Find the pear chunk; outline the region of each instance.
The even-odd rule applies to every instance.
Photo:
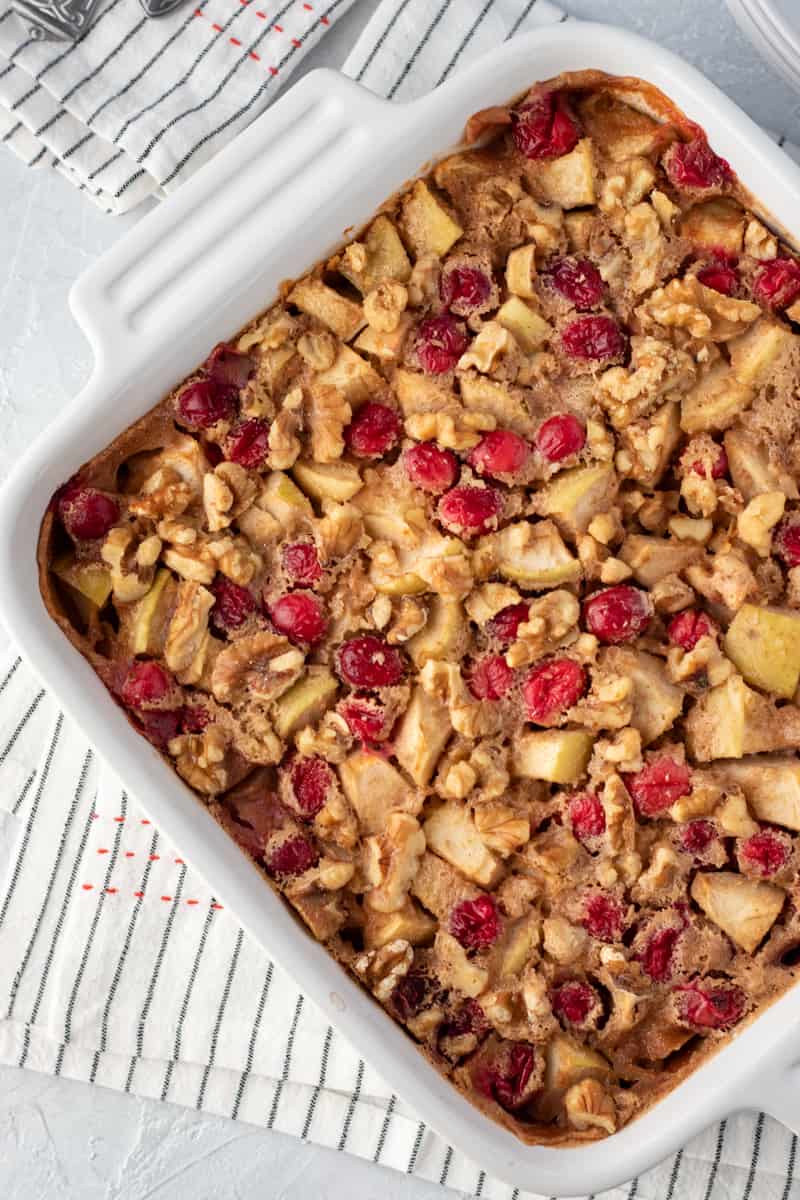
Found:
[[[421,686],[417,684],[394,739],[394,753],[398,762],[407,772],[418,786],[423,787],[429,783],[440,755],[452,732],[449,709],[438,697],[425,691]]]
[[[730,353],[732,373],[740,384],[757,386],[764,381],[767,374],[779,360],[790,353],[798,344],[798,339],[784,323],[772,317],[762,316],[745,332],[727,343]]]
[[[502,862],[486,847],[475,827],[470,811],[461,801],[449,802],[433,812],[423,826],[428,847],[479,886],[486,888],[494,887],[503,874]]]
[[[645,652],[621,647],[612,647],[606,651],[603,657],[603,664],[616,674],[631,679],[633,686],[633,713],[630,724],[641,733],[643,745],[648,745],[671,727],[682,712],[684,691],[666,678],[661,660]]]
[[[307,277],[297,282],[289,294],[288,300],[303,312],[319,321],[344,341],[349,341],[366,323],[361,305],[347,299],[317,278]]]
[[[737,945],[752,954],[775,922],[783,907],[786,895],[783,889],[769,883],[751,880],[733,872],[722,871],[713,873],[701,872],[696,875],[691,888],[692,897],[713,923],[720,927]]]
[[[550,521],[529,522],[520,521],[509,525],[496,534],[490,536],[481,544],[490,544],[496,553],[498,568],[501,575],[525,588],[538,590],[577,580],[581,575],[581,565],[566,547],[555,525]]]
[[[496,315],[497,322],[510,332],[525,352],[532,353],[539,349],[553,333],[553,328],[543,317],[517,296],[511,296],[500,308]]]
[[[308,498],[287,474],[281,471],[273,471],[267,478],[257,505],[266,511],[284,526],[291,526],[299,516],[312,517],[313,511]]]
[[[725,430],[734,423],[738,416],[750,406],[755,393],[748,380],[736,375],[731,367],[725,362],[720,362],[711,367],[683,396],[681,403],[681,428],[688,434]],[[744,337],[749,337],[749,332],[729,343],[732,347]]]
[[[128,625],[130,650],[133,655],[145,654],[158,655],[162,652],[164,633],[168,615],[178,588],[170,571],[163,568],[158,570],[152,585],[144,597],[131,608]]]
[[[383,385],[381,377],[367,361],[348,346],[340,345],[337,357],[332,365],[315,376],[313,385],[322,385],[336,389],[342,399],[353,405],[361,404]]]
[[[725,433],[724,444],[728,458],[730,474],[735,487],[741,492],[746,504],[757,495],[768,492],[781,491],[790,499],[798,498],[797,486],[791,474],[771,462],[766,446],[747,431],[739,428],[732,428]]]
[[[387,216],[382,214],[378,216],[369,228],[362,243],[357,244],[363,251],[363,265],[355,265],[359,260],[357,254],[348,253],[351,247],[347,247],[336,263],[338,271],[365,295],[374,289],[383,281],[394,280],[405,283],[411,275],[411,265],[395,225]]]
[[[52,567],[54,574],[87,601],[92,608],[99,609],[105,604],[111,594],[112,586],[109,568],[102,564],[77,561],[71,553],[60,556],[54,563]]]
[[[407,644],[406,648],[416,668],[420,671],[429,660],[449,659],[454,661],[460,657],[459,649],[467,637],[467,627],[463,606],[460,600],[445,596],[435,596],[431,602],[427,621],[422,630],[411,638]]]
[[[789,700],[796,692],[800,676],[800,615],[790,610],[744,604],[733,619],[725,637],[724,650],[748,683]]]
[[[292,473],[296,481],[305,493],[318,500],[330,499],[341,502],[345,502],[353,497],[362,487],[362,481],[357,468],[353,465],[344,462],[322,463],[299,460],[294,465]]]
[[[593,147],[591,139],[585,138],[580,140],[571,152],[557,158],[525,161],[525,169],[534,191],[539,199],[566,209],[578,208],[594,204],[596,199],[594,182],[595,176]]]
[[[686,566],[702,560],[704,556],[702,548],[696,544],[668,540],[659,537],[633,534],[626,537],[618,553],[618,557],[632,568],[636,580],[644,586],[650,589],[667,575],[680,573]]]
[[[463,234],[463,229],[449,214],[443,205],[423,181],[419,180],[404,198],[402,206],[403,214],[402,225],[408,243],[417,258],[430,254],[442,257]]]
[[[685,721],[686,742],[691,755],[700,762],[721,758],[740,758],[744,755],[796,747],[800,739],[800,710],[791,704],[776,708],[776,704],[749,688],[740,675],[733,675],[725,683],[713,688],[694,704]]]
[[[759,820],[774,823],[795,831],[800,831],[800,760],[776,755],[764,755],[757,757],[729,762],[720,762],[714,769],[715,776],[724,783],[731,782],[742,788],[750,810]]]
[[[715,198],[694,205],[682,219],[680,227],[681,235],[693,244],[711,249],[721,248],[734,255],[741,255],[743,243],[745,219],[745,213],[740,204],[730,199],[722,197]]]
[[[344,792],[357,815],[363,832],[367,834],[379,834],[385,829],[387,816],[392,812],[418,813],[421,802],[419,795],[412,790],[399,771],[380,755],[359,750],[346,759],[339,767],[339,774]]]
[[[563,784],[573,784],[578,782],[585,772],[591,754],[594,738],[584,730],[547,730],[526,733],[516,740],[512,753],[512,770],[517,777],[542,780]]]
[[[364,940],[366,949],[376,949],[397,940],[404,940],[413,945],[417,945],[432,941],[436,930],[436,922],[415,903],[411,898],[407,897],[402,907],[391,912],[382,913],[365,906]]]
[[[598,513],[607,511],[613,502],[618,486],[616,473],[612,465],[603,464],[595,466],[580,467],[560,472],[539,495],[542,515],[552,516],[567,533],[573,535],[585,532],[592,520]]]
[[[338,689],[338,682],[326,668],[313,667],[275,702],[275,728],[280,737],[285,740],[298,730],[315,721],[323,714],[332,702]]]

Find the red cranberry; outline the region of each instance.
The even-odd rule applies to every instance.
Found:
[[[574,834],[582,843],[599,836],[605,832],[606,826],[605,810],[599,797],[594,792],[584,792],[571,795],[567,802],[567,814]]]
[[[379,688],[392,686],[400,681],[405,673],[405,666],[400,653],[396,648],[389,645],[380,637],[370,634],[364,634],[352,638],[342,644],[337,653],[338,671],[344,680],[354,686],[368,688]]]
[[[642,951],[637,957],[645,972],[656,982],[666,982],[672,977],[672,960],[675,948],[681,933],[681,929],[673,928],[664,928],[653,934],[646,943]]]
[[[58,514],[68,533],[77,540],[92,540],[103,538],[120,519],[120,510],[116,500],[93,488],[78,488],[69,489],[63,492],[58,502]]]
[[[528,720],[541,724],[548,724],[558,720],[585,692],[587,680],[583,667],[572,659],[562,658],[546,662],[532,669],[528,675],[523,686],[523,693]]]
[[[551,1006],[556,1017],[569,1024],[580,1025],[585,1022],[596,1002],[596,992],[587,984],[577,980],[570,980],[552,989],[550,996]]]
[[[729,163],[714,152],[703,137],[698,137],[688,142],[673,144],[664,156],[664,168],[671,183],[678,188],[699,189],[717,188],[733,180],[734,176]]]
[[[516,474],[524,467],[530,453],[529,443],[522,437],[508,430],[496,430],[485,434],[468,456],[468,462],[478,474],[493,477]]]
[[[360,407],[344,431],[344,440],[351,453],[360,458],[380,458],[390,451],[398,442],[401,432],[401,424],[397,412],[388,406],[376,402],[368,401]]]
[[[743,1015],[746,1007],[746,996],[740,988],[734,986],[702,987],[695,983],[675,988],[677,996],[679,1012],[687,1023],[701,1028],[718,1029],[727,1028],[736,1023]]]
[[[601,361],[619,357],[624,353],[627,344],[625,335],[614,319],[604,316],[589,316],[575,319],[562,330],[561,339],[564,350],[571,357],[586,361],[595,360]]]
[[[494,943],[500,935],[500,918],[493,898],[488,895],[483,895],[473,900],[465,900],[455,905],[451,912],[449,924],[450,932],[465,949],[476,950],[485,948]]]
[[[517,639],[519,627],[529,620],[530,603],[521,602],[516,604],[508,606],[500,611],[488,622],[487,631],[503,645],[508,645]]]
[[[212,468],[217,466],[220,462],[224,461],[224,457],[221,447],[214,442],[208,441],[203,444],[203,451],[207,460]]]
[[[475,999],[467,999],[453,1015],[439,1029],[439,1039],[446,1038],[459,1038],[472,1033],[477,1037],[483,1037],[488,1031],[488,1024],[483,1010]]]
[[[269,609],[269,616],[275,628],[293,643],[317,644],[324,636],[327,628],[327,622],[321,602],[317,598],[304,593],[294,592],[283,596],[273,603]]]
[[[256,417],[239,422],[231,431],[225,441],[225,454],[227,459],[247,469],[259,469],[264,466],[269,450],[269,423]]]
[[[539,428],[534,439],[537,450],[548,462],[555,463],[579,453],[586,441],[586,433],[584,425],[573,414],[563,413],[548,418]]]
[[[580,136],[580,131],[569,113],[565,98],[561,93],[549,92],[532,101],[526,102],[514,116],[513,139],[518,151],[529,159],[546,159],[560,157],[574,150]]]
[[[266,868],[270,874],[275,875],[295,876],[303,873],[317,863],[318,857],[317,851],[305,837],[300,835],[289,838],[272,851],[266,860]]]
[[[719,446],[717,454],[711,466],[711,479],[719,479],[723,477],[728,473],[729,465],[727,454],[723,446]],[[701,460],[696,460],[691,467],[692,472],[702,478],[707,478],[707,466],[705,462]]]
[[[418,328],[416,346],[420,364],[425,372],[431,374],[443,374],[453,369],[461,356],[467,348],[469,340],[462,324],[448,313],[422,320]]]
[[[684,796],[689,794],[692,788],[690,767],[664,755],[650,761],[644,768],[634,775],[625,776],[625,784],[632,797],[636,811],[640,816],[649,817],[659,816]]]
[[[687,609],[675,615],[670,621],[667,629],[669,640],[686,651],[694,649],[701,638],[709,636],[716,637],[718,628],[713,620],[705,613],[696,609]]]
[[[773,535],[773,545],[776,553],[785,563],[789,568],[800,566],[800,520],[790,517],[780,522]]]
[[[351,696],[341,702],[338,707],[339,712],[346,722],[351,733],[363,742],[383,742],[389,737],[392,727],[389,722],[386,708],[373,697],[365,696]]]
[[[426,492],[436,494],[445,491],[454,484],[458,471],[458,462],[455,455],[451,450],[442,448],[432,442],[424,442],[407,449],[403,456],[403,465],[409,481],[415,486]]]
[[[449,531],[464,536],[471,536],[487,532],[489,528],[494,527],[503,509],[503,496],[494,488],[462,485],[452,489],[440,500],[437,509],[439,518]]]
[[[425,1000],[429,986],[423,976],[415,973],[410,973],[401,978],[390,995],[390,1002],[398,1017],[405,1022],[412,1019],[420,1010]]]
[[[607,942],[619,940],[622,934],[624,921],[624,911],[619,901],[612,897],[601,893],[594,893],[586,899],[583,916],[581,922],[589,934],[596,939]]]
[[[333,776],[330,766],[320,757],[296,758],[291,766],[291,785],[298,806],[304,817],[312,818],[323,808],[333,781]]]
[[[469,690],[476,699],[493,701],[501,699],[508,691],[513,683],[514,673],[501,655],[488,655],[474,664],[469,674],[468,681]]]
[[[484,1095],[500,1104],[505,1110],[514,1111],[529,1099],[528,1087],[535,1064],[535,1050],[531,1044],[525,1042],[505,1043],[502,1055],[492,1064],[481,1068],[475,1078],[475,1085]]]
[[[697,279],[701,284],[726,296],[731,296],[737,289],[739,285],[739,276],[737,271],[731,267],[721,264],[713,264],[701,269],[697,274]]]
[[[766,829],[747,838],[739,845],[738,856],[741,864],[753,870],[761,876],[766,878],[774,874],[785,866],[789,858],[790,850],[785,841],[774,831]]]
[[[181,710],[151,710],[137,711],[137,718],[147,739],[159,749],[165,749],[171,740],[179,735],[182,731]]]
[[[120,693],[123,703],[131,707],[147,709],[153,706],[157,706],[167,698],[174,687],[174,682],[171,676],[161,665],[154,661],[137,661],[132,665],[125,678]]]
[[[313,584],[321,578],[323,572],[318,556],[316,548],[313,543],[299,542],[283,545],[281,554],[283,568],[287,575],[294,583]]]
[[[210,719],[210,714],[206,709],[198,705],[184,706],[181,710],[181,731],[185,733],[197,734],[203,731],[209,723]]]
[[[484,306],[489,298],[492,288],[492,280],[484,271],[477,267],[464,265],[445,266],[440,279],[440,294],[443,304],[460,316],[468,316]]]
[[[236,584],[222,575],[217,575],[210,588],[215,598],[215,603],[211,611],[212,622],[218,629],[227,632],[240,627],[255,610],[256,602],[251,592],[246,588]]]
[[[681,830],[679,839],[681,847],[685,852],[695,857],[703,854],[717,838],[716,826],[709,820],[699,819],[690,822]]]
[[[219,343],[212,351],[207,360],[205,365],[209,376],[214,383],[230,386],[239,389],[243,388],[252,374],[255,367],[253,359],[247,354],[239,352],[234,348],[224,343]]]
[[[652,602],[647,592],[626,584],[620,584],[597,591],[583,602],[583,614],[587,629],[604,644],[619,644],[632,641],[644,633],[651,621],[653,612]]]
[[[190,384],[176,397],[176,415],[179,422],[190,429],[197,430],[210,428],[220,421],[230,421],[235,417],[237,406],[237,390],[231,386],[220,384],[210,379],[203,379]]]
[[[764,262],[756,272],[752,287],[753,297],[758,303],[773,309],[784,309],[794,303],[800,296],[800,263],[797,259],[784,257]]]
[[[590,309],[600,303],[603,293],[603,281],[597,268],[587,259],[561,258],[550,267],[548,275],[553,287],[580,311]]]

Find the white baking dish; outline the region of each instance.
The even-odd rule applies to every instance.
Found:
[[[0,502],[0,611],[20,651],[184,856],[205,875],[247,928],[295,977],[299,984],[424,1121],[489,1172],[522,1188],[561,1196],[604,1189],[642,1172],[710,1123],[738,1109],[764,1109],[800,1133],[800,1090],[793,1067],[800,1056],[800,988],[796,988],[647,1114],[606,1141],[574,1149],[528,1147],[484,1117],[428,1066],[403,1032],[309,935],[170,769],[130,726],[89,666],[50,619],[40,598],[34,556],[41,516],[55,488],[148,408],[200,361],[215,342],[230,336],[273,298],[278,282],[312,265],[427,161],[456,144],[471,112],[517,95],[534,81],[569,69],[596,68],[641,76],[659,86],[707,130],[713,144],[783,226],[800,234],[800,172],[737,107],[687,64],[639,37],[599,25],[573,23],[512,40],[423,99],[408,105],[387,104],[333,71],[310,74],[82,277],[72,292],[72,310],[91,343],[96,364],[89,384],[32,447],[6,484]]]

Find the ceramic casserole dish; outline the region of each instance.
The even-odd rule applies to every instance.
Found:
[[[404,1033],[310,936],[298,936],[297,920],[255,869],[244,868],[240,851],[156,753],[146,748],[93,671],[50,619],[40,595],[35,554],[41,516],[60,482],[144,413],[203,357],[209,345],[232,336],[274,295],[281,280],[295,276],[336,247],[347,229],[357,228],[403,183],[458,144],[469,114],[521,94],[534,80],[585,68],[639,76],[660,88],[703,127],[772,220],[794,241],[800,198],[800,172],[757,126],[694,69],[640,37],[599,25],[573,23],[512,40],[425,98],[407,105],[388,104],[335,72],[319,71],[306,77],[171,199],[134,229],[73,287],[72,310],[91,344],[95,361],[90,382],[20,461],[0,496],[0,613],[22,654],[169,838],[328,1017],[434,1130],[493,1174],[520,1188],[560,1195],[600,1191],[647,1169],[710,1123],[740,1109],[764,1109],[799,1133],[800,990],[794,988],[644,1115],[605,1141],[570,1149],[525,1146],[511,1133],[489,1121],[421,1058]]]

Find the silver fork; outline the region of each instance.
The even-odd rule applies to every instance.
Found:
[[[76,40],[89,30],[102,0],[12,0],[11,7],[27,22],[31,36],[39,40]],[[163,16],[177,8],[185,0],[139,0],[147,17],[155,18]]]

